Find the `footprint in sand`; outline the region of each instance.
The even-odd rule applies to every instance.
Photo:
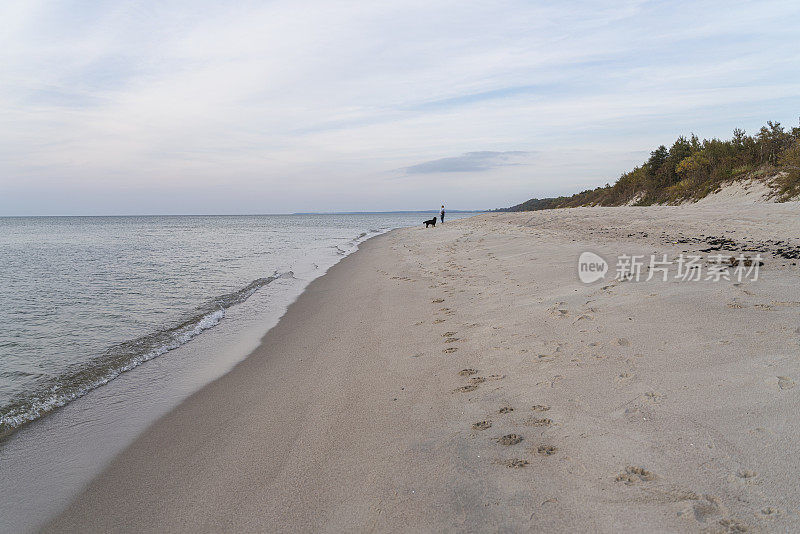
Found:
[[[436,299],[431,302],[433,303],[440,303],[444,302],[444,299],[438,298],[440,299]]]
[[[774,435],[774,433],[762,427],[756,427],[748,431],[748,434],[758,437],[762,439],[766,439]]]
[[[789,377],[783,376],[777,376],[778,383],[778,387],[782,390],[786,390],[794,388],[796,385],[795,381]]]
[[[499,413],[502,414],[504,414],[512,412],[514,409],[513,407],[509,406],[504,406],[499,409]]]
[[[522,459],[518,459],[510,459],[503,462],[506,467],[518,469],[516,468],[523,468],[529,465],[529,461]]]
[[[646,392],[644,395],[646,399],[650,402],[655,403],[657,404],[662,402],[663,401],[665,397],[663,394],[656,392]]]
[[[555,388],[557,383],[562,380],[563,380],[564,376],[562,375],[556,375],[547,381],[537,383],[537,385],[541,385],[548,384],[551,388]]]
[[[749,470],[740,470],[736,473],[735,477],[741,480],[745,481],[753,479],[758,476],[757,472]]]
[[[744,524],[738,521],[732,519],[724,518],[718,521],[717,524],[718,528],[714,530],[717,532],[734,534],[735,533],[744,533],[749,532],[749,528]]]
[[[458,374],[461,376],[470,376],[476,374],[477,374],[478,371],[474,369],[471,368],[460,370]]]
[[[628,339],[624,338],[618,338],[616,341],[616,343],[620,346],[626,347],[630,345],[630,343]]]
[[[482,383],[486,381],[486,378],[482,377],[473,377],[469,379],[469,382],[476,385]]]
[[[473,391],[477,389],[477,385],[473,384],[469,384],[469,385],[462,386],[453,391],[462,393],[469,392]]]
[[[624,482],[627,486],[641,482],[648,482],[655,479],[655,475],[641,467],[633,466],[627,466],[624,471],[616,476],[615,480],[618,482]]]
[[[497,439],[497,442],[501,445],[506,446],[510,446],[515,445],[523,441],[524,438],[522,436],[515,434],[508,434]]]
[[[761,517],[772,519],[782,515],[783,511],[780,509],[773,507],[765,507],[760,510]]]
[[[447,338],[445,341],[445,343],[449,343],[456,342],[460,340],[460,338],[450,337],[452,338]]]
[[[472,429],[482,431],[491,428],[492,424],[493,423],[489,420],[485,420],[474,423],[472,426]]]
[[[548,427],[552,425],[553,421],[548,418],[530,418],[523,423],[527,426],[540,427]]]
[[[544,456],[551,456],[557,452],[557,447],[550,445],[539,445],[536,450],[537,454]]]
[[[440,318],[433,321],[433,324],[439,324],[445,322],[445,319],[442,319]]]
[[[454,337],[456,333],[457,332],[444,332],[446,333],[442,334],[442,337],[449,338]]]
[[[701,496],[693,495],[690,505],[678,513],[679,516],[689,515],[699,522],[704,523],[711,519],[724,513],[724,512],[717,498],[711,495],[703,495]]]
[[[532,410],[542,412],[550,410],[550,406],[548,405],[538,404],[533,406],[532,405]]]
[[[631,380],[634,376],[627,372],[623,372],[618,375],[616,379],[619,382],[623,382]]]
[[[442,351],[444,353],[453,353],[457,351],[459,349],[456,347],[449,347],[451,348],[447,348]]]

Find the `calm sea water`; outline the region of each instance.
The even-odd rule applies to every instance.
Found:
[[[418,213],[343,215],[0,218],[0,270],[4,275],[0,288],[0,436],[9,434],[22,425],[31,422],[152,359],[169,357],[169,352],[202,335],[213,335],[213,328],[230,315],[231,308],[243,303],[256,293],[269,292],[271,284],[294,284],[298,292],[368,237],[396,227],[417,225],[426,217]],[[467,214],[452,214],[455,219]]]

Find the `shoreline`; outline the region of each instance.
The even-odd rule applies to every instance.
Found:
[[[602,253],[698,250],[707,244],[676,241],[687,232],[787,239],[800,246],[796,206],[753,206],[735,213],[716,208],[587,210],[485,215],[431,229],[400,229],[372,238],[309,285],[251,355],[156,422],[113,462],[45,531],[168,530],[172,531],[267,530],[518,530],[522,529],[623,531],[746,528],[788,528],[799,525],[796,512],[800,499],[792,477],[781,465],[798,451],[796,423],[785,419],[800,403],[793,385],[800,372],[788,355],[797,348],[798,269],[772,256],[766,263],[763,281],[746,285],[698,283],[583,285],[576,279],[574,260],[588,246]]]
[[[292,279],[281,278],[226,311],[226,318],[205,335],[199,336],[169,352],[166,357],[158,357],[116,378],[36,420],[18,427],[0,441],[0,475],[6,482],[0,486],[0,532],[33,532],[60,512],[89,482],[101,473],[112,459],[130,445],[139,434],[190,395],[226,372],[255,349],[266,332],[276,324],[289,306],[302,292],[307,284],[330,267],[326,262],[313,263],[313,269],[300,269]],[[351,253],[359,242],[387,231],[381,228],[354,234],[338,249],[346,254],[330,254],[332,262],[337,262]]]
[[[0,446],[21,429],[53,413],[99,388],[109,384],[115,379],[147,362],[171,352],[190,342],[200,334],[217,326],[226,316],[232,306],[242,305],[259,290],[263,293],[272,283],[287,278],[295,279],[295,273],[289,268],[252,279],[226,293],[209,296],[206,301],[200,303],[193,309],[184,310],[178,315],[159,327],[139,332],[133,337],[123,337],[109,342],[108,346],[99,350],[96,361],[81,361],[78,367],[51,377],[51,383],[46,387],[33,391],[29,397],[11,397],[9,404],[2,406],[4,410],[0,419]],[[344,249],[335,244],[336,254],[333,264],[355,251],[362,241],[386,231],[372,229],[363,232],[347,241]],[[279,317],[288,305],[285,298],[281,298]],[[312,275],[311,280],[322,275],[314,272],[306,272],[302,275]],[[296,296],[290,298],[289,303],[303,291],[302,286]],[[322,274],[329,267],[324,265]],[[126,347],[136,346],[135,351]],[[122,220],[128,216],[118,216]],[[318,268],[314,261],[314,269]]]
[[[260,388],[250,383],[255,368],[267,369],[267,375],[276,372],[284,379],[286,373],[291,374],[295,385],[273,397],[284,397],[276,400],[286,411],[281,415],[287,419],[273,419],[269,423],[291,426],[291,412],[296,411],[296,402],[289,402],[285,399],[303,388],[304,377],[314,375],[314,363],[302,357],[293,362],[284,356],[275,354],[286,341],[305,329],[321,299],[333,291],[342,297],[341,278],[350,278],[351,263],[357,263],[359,257],[381,240],[400,230],[394,229],[363,241],[357,251],[341,259],[324,274],[312,281],[288,308],[277,324],[262,337],[258,347],[226,373],[194,393],[154,423],[112,461],[110,465],[84,490],[78,500],[44,530],[66,531],[122,529],[139,530],[131,515],[122,520],[100,525],[94,520],[103,515],[108,506],[96,501],[110,498],[117,504],[127,501],[120,477],[128,483],[131,475],[142,474],[141,466],[163,450],[162,443],[170,440],[175,428],[200,419],[199,412],[206,414],[209,405],[216,405],[220,395],[230,401],[230,395],[239,391],[249,395]],[[239,413],[246,413],[246,409],[252,407],[247,400],[240,397],[233,401],[244,409],[227,407],[225,415],[217,414],[216,425],[224,425]],[[224,439],[221,434],[216,434],[213,440],[206,436],[192,442],[192,447],[204,447]],[[82,507],[87,505],[93,509],[92,519],[76,509],[75,505]],[[148,464],[147,471],[149,476],[159,477],[162,466],[154,469]],[[186,525],[181,520],[168,529],[182,530]],[[202,524],[201,529],[230,528],[226,526]],[[178,456],[172,455],[165,463],[172,465],[180,460]],[[303,367],[299,375],[291,368],[295,365]],[[330,306],[339,308],[339,299],[334,299]],[[156,502],[144,503],[140,505],[150,509]],[[241,381],[248,381],[247,388],[241,388]],[[78,524],[82,518],[91,524]],[[276,471],[281,471],[280,466],[273,466]],[[295,433],[287,429],[288,436]],[[142,517],[146,522],[153,518]],[[213,457],[214,451],[206,451]],[[320,364],[318,353],[315,358]],[[281,449],[276,442],[275,449]]]

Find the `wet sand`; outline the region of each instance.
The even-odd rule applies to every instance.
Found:
[[[111,464],[46,531],[121,531],[156,532],[281,531],[577,531],[634,532],[795,530],[800,528],[798,476],[800,383],[800,272],[793,255],[800,244],[800,204],[634,208],[593,208],[514,214],[488,214],[431,228],[402,229],[369,240],[310,286],[251,356],[157,422]],[[610,259],[622,254],[726,253],[726,247],[761,251],[765,261],[758,281],[613,281],[613,262],[606,280],[584,285],[577,277],[577,257],[587,249]]]

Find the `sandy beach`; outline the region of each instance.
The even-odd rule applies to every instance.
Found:
[[[44,529],[48,532],[484,531],[599,532],[700,532],[793,531],[800,529],[800,488],[795,467],[800,448],[800,357],[800,260],[793,257],[800,246],[800,205],[733,201],[674,207],[582,208],[521,213],[486,214],[430,228],[399,229],[369,240],[309,286],[255,352],[226,375],[202,389],[147,430]],[[613,280],[618,255],[739,254],[741,248],[763,256],[758,280]],[[579,281],[577,259],[586,250],[600,255],[611,263],[605,279],[588,285]]]

